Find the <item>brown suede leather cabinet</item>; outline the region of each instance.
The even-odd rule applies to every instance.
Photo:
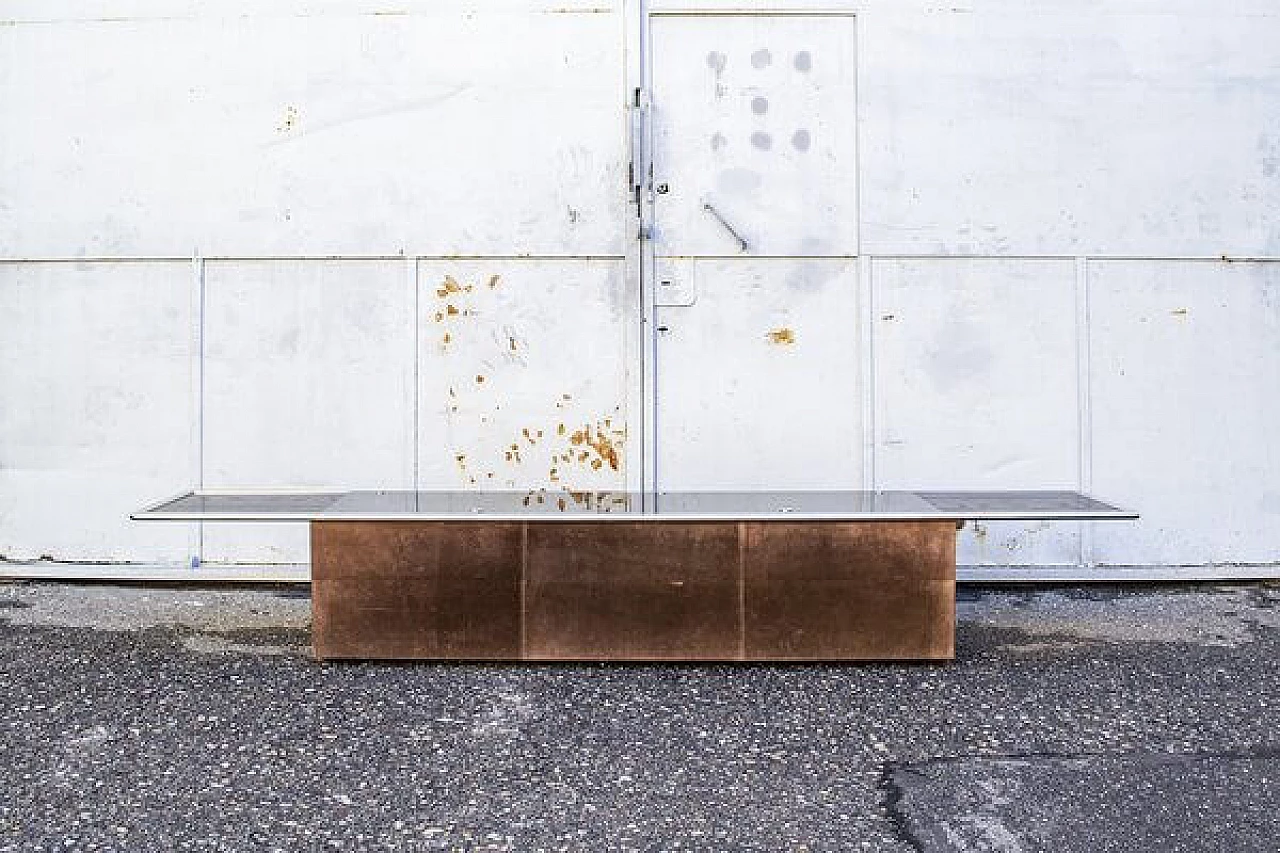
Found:
[[[792,661],[947,660],[954,656],[956,528],[964,519],[1121,519],[1135,515],[1073,492],[847,492],[575,497],[533,504],[524,493],[351,492],[330,494],[187,494],[137,513],[139,519],[308,521],[311,529],[313,641],[316,658],[548,661]]]

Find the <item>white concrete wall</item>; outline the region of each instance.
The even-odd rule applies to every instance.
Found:
[[[129,510],[195,483],[207,486],[575,487],[618,488],[639,482],[639,287],[627,190],[629,88],[637,82],[638,2],[511,0],[295,0],[284,2],[0,1],[0,557],[12,561],[295,563],[306,558],[300,530],[130,524]],[[1280,50],[1280,8],[1271,0],[1070,2],[1066,0],[866,0],[825,5],[857,12],[857,259],[849,261],[851,324],[840,405],[853,459],[845,466],[861,487],[1079,487],[1140,510],[1137,525],[984,525],[965,533],[961,562],[1001,565],[1280,563]],[[559,427],[608,429],[619,466],[582,464],[554,475]],[[658,1],[651,9],[814,8],[823,4]],[[759,451],[744,441],[743,471]]]

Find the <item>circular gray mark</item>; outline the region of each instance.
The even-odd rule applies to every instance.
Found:
[[[727,138],[722,133],[716,132],[710,139],[710,146],[713,151],[717,151],[725,147],[728,143]]]
[[[753,67],[757,69],[762,69],[768,66],[772,60],[771,52],[767,49],[759,49],[752,53],[750,61]]]
[[[752,145],[757,148],[763,150],[770,150],[772,143],[772,138],[768,133],[760,132],[755,132],[750,137]]]
[[[812,67],[812,61],[811,54],[807,51],[799,51],[794,58],[794,66],[796,70],[805,73],[809,72]]]
[[[767,99],[763,97],[757,96],[752,99],[751,104],[752,112],[758,115],[763,115],[768,111],[769,103]]]
[[[810,134],[807,129],[802,128],[795,131],[791,138],[791,142],[794,148],[799,151],[806,151],[809,149],[811,142]]]
[[[708,67],[712,69],[718,77],[723,72],[726,66],[727,61],[727,57],[723,54],[717,51],[713,51],[707,54],[706,60]]]

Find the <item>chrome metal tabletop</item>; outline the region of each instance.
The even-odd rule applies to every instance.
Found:
[[[135,520],[238,521],[393,520],[454,521],[476,519],[499,521],[581,521],[586,517],[602,521],[713,521],[1104,520],[1136,519],[1137,514],[1073,491],[974,491],[970,492],[862,491],[678,492],[560,492],[543,490],[495,492],[387,491],[305,492],[267,491],[255,492],[192,491],[160,502],[130,515]]]

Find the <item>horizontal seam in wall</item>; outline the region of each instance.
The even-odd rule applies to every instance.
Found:
[[[662,255],[666,260],[734,260],[849,261],[863,257],[875,260],[953,261],[970,260],[997,261],[1074,261],[1078,258],[1103,262],[1179,262],[1268,263],[1280,262],[1280,256],[1187,255],[1014,255],[864,253],[856,255]],[[467,255],[403,254],[349,255],[201,255],[205,262],[390,261],[416,260],[423,261],[626,261],[626,254],[584,254],[580,255],[530,254],[471,254]],[[117,256],[62,256],[0,257],[0,264],[79,263],[191,262],[193,255],[121,255]]]
[[[205,262],[310,261],[402,261],[406,260],[443,261],[624,261],[628,256],[621,254],[552,255],[548,254],[492,255],[432,255],[410,254],[344,255],[218,255],[200,255]],[[150,256],[123,256],[78,256],[0,257],[0,264],[43,263],[116,263],[149,262],[191,262],[193,255],[175,256],[166,255]]]

